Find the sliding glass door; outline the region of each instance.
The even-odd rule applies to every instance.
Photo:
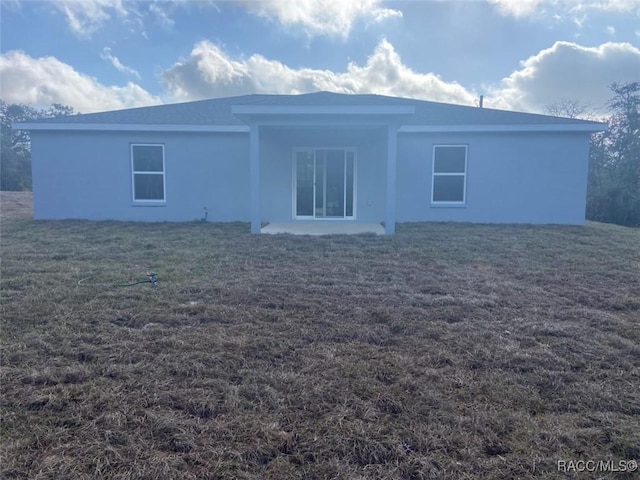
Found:
[[[355,172],[355,153],[353,149],[298,149],[294,151],[295,189],[295,218],[334,219],[355,218],[354,205],[355,190],[354,186]]]

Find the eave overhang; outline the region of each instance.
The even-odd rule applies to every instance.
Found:
[[[12,128],[16,130],[43,131],[67,131],[142,132],[249,133],[250,129],[249,125],[196,125],[174,124],[110,124],[88,123],[25,123],[15,123]],[[580,132],[593,133],[608,130],[608,124],[594,122],[587,124],[516,124],[504,125],[500,124],[482,125],[403,125],[398,129],[398,133],[463,133],[518,132]],[[366,125],[377,125],[393,123],[398,119],[394,114],[382,116],[374,115],[367,118],[331,114],[322,116],[314,115],[302,118],[297,115],[284,114],[278,116],[268,115],[252,121],[261,125],[299,126]]]
[[[493,124],[482,125],[480,124],[468,125],[404,125],[399,128],[398,133],[462,133],[505,132],[586,132],[593,133],[607,130],[609,126],[605,123],[592,122],[585,124]]]
[[[249,127],[244,125],[197,125],[175,124],[111,124],[89,123],[17,123],[13,125],[13,129],[19,130],[64,131],[102,131],[147,132],[206,132],[229,133],[249,133]]]

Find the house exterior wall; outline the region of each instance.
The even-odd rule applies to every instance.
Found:
[[[34,201],[34,218],[149,221],[192,221],[203,217],[203,207],[207,207],[210,221],[248,221],[250,212],[249,137],[246,133],[207,133],[57,132],[33,131],[31,135]],[[493,223],[542,223],[583,224],[585,216],[589,139],[588,133],[470,133],[460,134],[398,133],[396,218],[398,222],[451,221]],[[297,147],[351,147],[356,149],[356,222],[377,223],[385,220],[386,126],[334,128],[260,127],[260,212],[262,222],[289,222],[293,220],[293,149]],[[433,145],[463,144],[468,146],[465,205],[444,207],[431,205]],[[130,147],[131,143],[157,143],[165,146],[166,205],[158,206],[140,206],[133,202]]]
[[[65,219],[70,218],[100,220],[163,221],[188,221],[200,219],[207,207],[209,221],[249,221],[249,150],[247,134],[191,133],[75,132],[55,132],[35,131],[31,133],[32,145],[32,163],[35,219]],[[165,162],[166,204],[159,206],[139,205],[132,201],[132,180],[130,147],[131,143],[156,143],[165,145]]]
[[[318,129],[309,128],[303,129],[279,127],[262,127],[260,134],[260,170],[261,220],[269,222],[293,222],[294,207],[293,184],[293,148],[333,147],[356,148],[356,173],[355,178],[356,200],[356,221],[364,223],[378,223],[384,220],[386,147],[386,129],[380,127],[360,128],[354,127]]]
[[[507,133],[444,134],[422,133],[400,134],[398,139],[397,198],[397,222],[450,221],[489,223],[533,223],[584,224],[588,167],[589,137],[588,133],[543,133],[539,132],[523,133]],[[468,146],[467,160],[466,201],[464,206],[436,206],[431,204],[433,145],[463,144]]]

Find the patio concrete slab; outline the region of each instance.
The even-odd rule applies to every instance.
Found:
[[[261,228],[261,233],[268,234],[275,234],[310,235],[317,236],[322,235],[349,234],[368,234],[385,235],[385,228],[380,224],[373,224],[337,221],[300,221],[288,223],[271,223]]]

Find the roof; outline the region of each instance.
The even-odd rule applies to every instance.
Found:
[[[405,116],[402,123],[404,131],[416,131],[431,127],[446,129],[453,126],[465,126],[482,127],[499,126],[524,127],[519,129],[546,129],[545,126],[563,130],[597,131],[606,129],[606,124],[583,120],[535,114],[458,105],[413,99],[370,94],[345,94],[325,92],[295,95],[280,95],[256,94],[136,108],[42,119],[14,126],[14,128],[33,130],[64,129],[115,130],[120,129],[129,130],[139,127],[145,130],[161,129],[168,130],[175,128],[183,131],[192,126],[195,131],[221,127],[216,130],[239,131],[248,131],[246,124],[240,116],[234,114],[232,107],[244,106],[281,107],[356,107],[361,110],[365,107],[411,107],[412,114]]]

